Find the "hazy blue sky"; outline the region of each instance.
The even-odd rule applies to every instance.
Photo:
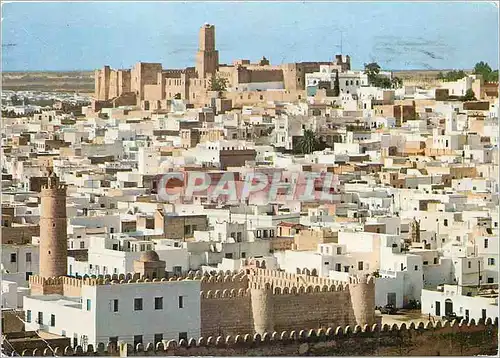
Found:
[[[477,61],[484,60],[494,67],[498,67],[498,11],[494,3],[397,3],[393,2],[377,3],[318,2],[276,3],[269,2],[239,3],[203,2],[195,3],[15,3],[3,4],[2,41],[2,62],[4,71],[93,69],[108,65],[127,68],[139,61],[158,62],[169,68],[180,68],[194,65],[199,27],[206,22],[216,24],[216,41],[221,63],[227,63],[238,58],[254,60],[266,56],[272,64],[301,61],[327,61],[340,51],[340,30],[343,30],[343,52],[350,55],[354,67],[359,68],[366,62],[375,61],[387,69],[444,68],[472,68]]]

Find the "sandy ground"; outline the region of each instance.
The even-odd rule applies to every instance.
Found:
[[[399,310],[397,314],[393,315],[383,314],[382,317],[382,324],[386,324],[391,325],[395,323],[399,325],[405,322],[408,326],[412,322],[416,324],[422,322],[426,325],[429,320],[429,315],[423,315],[420,310]],[[437,318],[431,317],[431,322],[435,322]]]

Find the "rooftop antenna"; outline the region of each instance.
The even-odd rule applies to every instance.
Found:
[[[340,30],[340,53],[342,56],[343,52],[343,32],[344,31]]]

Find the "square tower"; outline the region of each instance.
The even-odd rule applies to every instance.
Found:
[[[215,25],[206,24],[200,29],[199,36],[199,47],[196,58],[196,69],[199,78],[206,78],[208,74],[214,74],[217,72],[219,63],[218,52],[215,48]]]

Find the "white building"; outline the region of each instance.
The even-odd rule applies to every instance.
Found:
[[[30,244],[20,245],[6,244],[2,244],[2,259],[1,263],[4,274],[17,274],[25,276],[25,281],[27,281],[29,276],[38,274],[39,270],[39,246]]]
[[[470,320],[473,319],[477,322],[480,319],[485,319],[490,318],[494,321],[498,316],[498,284],[496,287],[483,287],[481,291],[478,291],[477,286],[473,287],[454,285],[445,285],[435,290],[423,289],[422,294],[421,309],[423,314],[437,317],[441,317],[454,312],[456,315]]]
[[[81,297],[69,297],[58,295],[29,296],[24,298],[24,308],[26,312],[26,330],[40,330],[71,338],[74,346],[81,345],[123,341],[134,345],[139,344],[157,343],[163,340],[199,338],[201,326],[200,305],[200,280],[186,280],[183,281],[149,282],[103,285],[89,285],[84,283],[81,287]]]

